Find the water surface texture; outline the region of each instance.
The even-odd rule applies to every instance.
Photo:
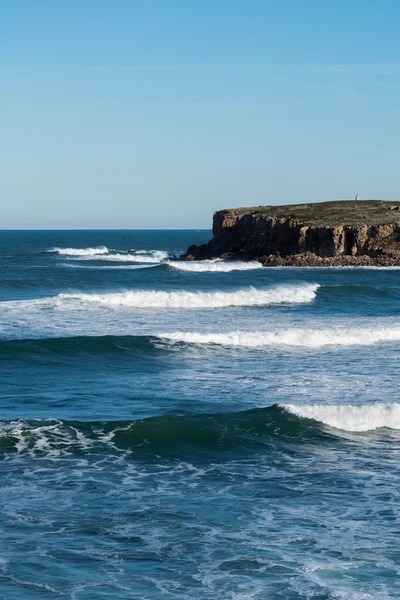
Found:
[[[208,231],[143,231],[49,232],[0,232],[0,537],[0,598],[6,600],[69,598],[73,600],[160,600],[166,598],[186,600],[332,599],[399,598],[400,414],[399,391],[400,269],[265,269],[257,263],[210,261],[177,264],[170,256],[209,239]]]

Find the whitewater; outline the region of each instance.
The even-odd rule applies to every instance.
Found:
[[[346,431],[360,432],[369,431],[381,428],[400,429],[400,404],[396,403],[392,404],[374,403],[376,404],[366,406],[346,405],[327,405],[299,406],[287,404],[281,406],[288,412],[297,416],[318,421],[335,428]]]
[[[136,263],[147,263],[158,264],[168,259],[169,253],[161,250],[141,250],[137,251],[130,250],[126,251],[110,250],[105,246],[101,246],[93,248],[61,248],[55,247],[46,252],[56,253],[68,261],[100,261]]]
[[[46,251],[48,252],[55,253],[61,255],[70,256],[93,257],[101,255],[105,255],[109,253],[108,247],[103,246],[93,248],[60,248],[56,247]]]
[[[1,516],[0,597],[22,600],[38,597],[61,597],[83,600],[142,598],[158,600],[169,596],[181,600],[300,598],[391,598],[399,595],[396,521],[400,499],[398,485],[400,434],[399,368],[400,364],[400,269],[268,269],[255,262],[232,260],[182,261],[178,258],[191,244],[208,242],[210,231],[43,231],[39,232],[0,232],[0,406]]]
[[[159,337],[176,342],[182,342],[190,344],[213,344],[225,346],[231,346],[255,348],[279,345],[304,348],[322,348],[328,346],[346,346],[371,345],[386,342],[400,342],[400,324],[391,324],[390,327],[348,328],[314,329],[290,329],[274,331],[263,331],[253,332],[237,331],[222,333],[181,332],[161,333]]]
[[[208,272],[213,273],[228,273],[234,271],[244,271],[258,269],[262,268],[262,263],[251,261],[247,262],[241,261],[224,261],[220,259],[216,259],[214,260],[195,261],[189,262],[169,261],[168,264],[171,268],[177,269],[183,271],[195,273],[204,273]]]
[[[303,286],[283,286],[268,290],[263,290],[252,288],[230,292],[214,291],[216,292],[188,291],[180,291],[170,292],[150,290],[144,291],[128,291],[120,293],[100,294],[61,294],[55,299],[55,303],[60,302],[76,301],[82,303],[94,303],[112,307],[119,306],[138,308],[177,308],[200,309],[219,308],[237,306],[258,306],[270,304],[300,303],[311,302],[315,297],[319,285],[307,285]]]

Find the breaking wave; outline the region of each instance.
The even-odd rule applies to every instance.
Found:
[[[109,264],[94,265],[92,264],[84,264],[76,262],[75,263],[69,262],[62,263],[62,267],[69,268],[91,270],[136,270],[147,269],[151,268],[158,267],[158,263],[150,264],[128,264],[116,265],[111,263]]]
[[[297,418],[293,428],[293,419],[277,406],[268,408],[228,414],[198,415],[188,416],[168,415],[130,421],[98,421],[88,422],[51,419],[19,419],[0,423],[0,452],[14,452],[25,454],[54,457],[73,454],[111,452],[127,452],[148,457],[165,455],[169,457],[212,449],[216,452],[236,449],[240,452],[266,446],[271,435],[279,435],[278,426],[282,433],[297,438],[302,432]]]
[[[142,335],[68,335],[63,337],[31,338],[0,340],[0,359],[5,360],[11,360],[16,357],[20,360],[25,360],[25,356],[40,358],[40,356],[47,357],[53,354],[68,356],[79,356],[83,358],[91,355],[126,354],[133,355],[146,353],[163,353],[171,349],[170,344],[164,342],[195,344],[211,344],[240,347],[259,347],[278,344],[284,344],[296,347],[310,347],[303,339],[291,338],[284,342],[279,340],[278,334],[267,334],[278,338],[271,341],[266,341],[261,334],[254,334],[243,332],[233,332],[225,334],[204,334],[189,332],[174,332]],[[400,327],[397,331],[400,340]],[[260,336],[260,339],[254,338],[251,336]]]
[[[285,443],[289,438],[299,443],[315,443],[319,445],[335,438],[320,426],[324,425],[349,432],[364,432],[382,428],[400,429],[400,404],[379,404],[359,406],[349,405],[313,405],[306,406],[283,404],[231,413],[185,415],[167,415],[127,421],[70,421],[54,419],[21,419],[0,422],[0,452],[13,452],[54,457],[79,453],[98,454],[105,451],[124,452],[149,458],[153,455],[170,457],[212,450],[216,453],[235,450],[241,453],[256,450],[267,451],[270,446],[275,448],[280,439]]]
[[[200,309],[218,308],[240,306],[259,306],[271,304],[281,304],[308,303],[314,300],[319,285],[315,284],[282,286],[267,290],[260,290],[252,287],[232,292],[199,292],[177,291],[169,292],[148,290],[119,292],[121,293],[91,294],[80,293],[74,294],[60,294],[54,299],[56,303],[74,302],[103,305],[113,307],[152,308],[177,308]]]
[[[244,271],[264,268],[260,262],[223,261],[219,259],[209,260],[188,262],[178,261],[172,261],[167,263],[169,266],[179,270],[190,272],[213,272],[226,273],[234,271]]]
[[[353,405],[307,405],[309,406],[288,404],[280,405],[283,409],[296,416],[302,418],[312,419],[341,430],[357,432],[369,431],[382,428],[400,429],[400,404],[396,403],[390,404],[382,404],[377,403],[370,405],[359,406]]]
[[[152,251],[143,251],[132,253],[109,253],[99,257],[94,255],[82,255],[74,260],[97,260],[114,262],[133,263],[142,263],[157,264],[166,260],[169,255],[167,252],[159,250]]]
[[[92,248],[62,248],[56,247],[47,251],[49,252],[56,253],[60,255],[75,256],[80,256],[93,257],[101,255],[105,255],[109,253],[108,247],[103,246]]]
[[[126,251],[122,252],[109,250],[106,246],[100,246],[91,248],[62,248],[56,247],[46,252],[55,253],[65,257],[70,260],[83,261],[88,261],[92,260],[99,261],[123,262],[132,263],[147,263],[156,264],[165,261],[170,255],[168,252],[160,250],[143,250],[131,252]]]
[[[359,328],[342,329],[338,328],[326,329],[289,329],[272,332],[254,332],[236,331],[224,333],[176,332],[158,334],[160,337],[175,342],[181,342],[191,344],[211,344],[227,346],[239,346],[253,348],[281,345],[294,347],[313,348],[318,348],[326,346],[335,346],[372,345],[378,343],[400,341],[400,326],[393,327]]]

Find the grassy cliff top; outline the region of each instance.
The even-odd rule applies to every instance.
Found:
[[[230,209],[218,212],[240,216],[251,214],[256,216],[287,217],[295,218],[306,225],[330,226],[351,225],[379,225],[400,222],[400,210],[390,210],[394,207],[400,206],[400,201],[369,200],[363,201],[333,201],[317,203],[295,204],[276,206],[264,206]]]

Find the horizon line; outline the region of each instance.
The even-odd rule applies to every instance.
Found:
[[[36,231],[40,232],[45,231],[211,231],[211,228],[198,228],[194,227],[186,228],[122,228],[53,228],[14,228],[0,229],[0,233],[2,232],[17,231]]]

